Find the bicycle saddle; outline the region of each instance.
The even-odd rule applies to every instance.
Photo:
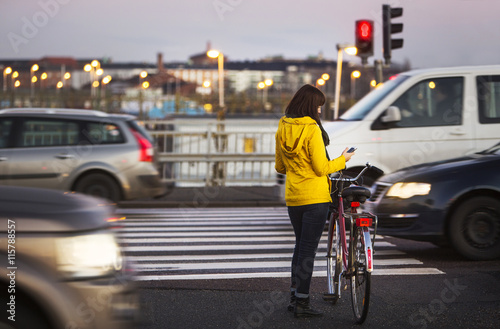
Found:
[[[364,203],[366,200],[370,198],[371,194],[370,190],[368,188],[360,186],[350,186],[352,187],[345,188],[342,192],[342,196],[346,201],[351,202],[357,202]]]

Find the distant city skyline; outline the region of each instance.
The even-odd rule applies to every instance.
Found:
[[[39,58],[47,56],[68,56],[76,58],[110,58],[115,62],[138,62],[155,63],[157,54],[162,53],[165,62],[187,61],[190,56],[204,51],[208,42],[232,61],[256,60],[271,56],[282,56],[286,59],[303,59],[321,54],[326,59],[336,60],[336,43],[354,43],[354,22],[358,19],[370,19],[375,21],[375,56],[369,59],[369,63],[382,58],[382,3],[404,8],[403,16],[393,20],[404,24],[403,33],[394,36],[404,39],[404,47],[393,51],[393,62],[400,63],[408,62],[415,68],[443,66],[499,64],[500,44],[498,38],[500,27],[497,22],[500,5],[499,0],[358,0],[352,1],[314,0],[308,2],[292,0],[209,0],[162,1],[158,0],[130,1],[106,0],[40,0],[36,1],[2,1],[0,9],[4,14],[0,23],[1,38],[0,59],[14,59]],[[348,56],[344,58],[359,63],[359,58]]]

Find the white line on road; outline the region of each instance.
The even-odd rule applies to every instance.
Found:
[[[198,251],[221,250],[263,250],[286,249],[294,249],[294,244],[264,244],[242,245],[219,245],[215,244],[213,245],[188,245],[166,246],[125,246],[121,249],[126,252],[142,252],[163,251],[167,252],[172,251]],[[379,242],[376,247],[396,247],[392,244],[387,242]],[[326,244],[320,244],[318,248],[326,249]]]
[[[272,253],[250,254],[228,254],[206,255],[173,255],[151,256],[126,256],[126,259],[136,262],[150,262],[173,261],[198,261],[202,260],[204,261],[215,260],[256,259],[274,259],[283,258],[291,260],[292,254],[291,252],[287,253]],[[376,256],[387,256],[404,255],[404,252],[397,250],[380,250],[376,252]],[[318,254],[315,259],[317,259],[323,256]]]
[[[180,270],[209,270],[232,269],[248,269],[271,268],[290,268],[290,261],[268,261],[266,262],[260,261],[254,262],[228,262],[206,263],[177,263],[155,264],[135,264],[134,267],[141,271],[155,271],[168,269],[169,271]],[[398,259],[383,259],[377,260],[375,266],[414,265],[419,265],[423,263],[415,259],[407,258],[400,258]],[[327,263],[326,260],[316,260],[314,264],[315,268],[320,267],[326,267]]]
[[[140,275],[135,277],[135,280],[142,281],[167,281],[198,280],[242,279],[249,278],[247,279],[256,278],[285,278],[290,276],[290,272],[261,272],[259,273],[226,273],[204,274],[169,275]],[[381,269],[379,270],[375,269],[372,273],[372,275],[438,275],[446,273],[434,268],[406,268],[402,269]],[[313,277],[326,277],[326,271],[313,272]]]

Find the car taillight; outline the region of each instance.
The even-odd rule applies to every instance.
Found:
[[[144,162],[152,162],[153,160],[153,147],[150,141],[138,132],[132,129],[131,130],[138,143],[140,150],[139,161]]]

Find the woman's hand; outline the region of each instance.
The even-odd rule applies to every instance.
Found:
[[[347,162],[351,159],[350,158],[356,153],[354,152],[349,153],[347,152],[349,148],[345,148],[345,149],[342,154],[345,158],[346,163]]]

